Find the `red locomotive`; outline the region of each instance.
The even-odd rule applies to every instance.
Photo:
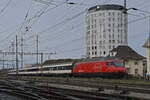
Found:
[[[92,61],[86,62],[76,63],[73,68],[73,74],[76,76],[95,76],[100,77],[98,76],[107,77],[111,76],[114,77],[122,77],[122,75],[124,75],[126,71],[126,67],[125,69],[123,61],[119,60],[105,60],[101,61]]]

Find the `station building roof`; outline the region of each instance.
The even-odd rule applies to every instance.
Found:
[[[139,54],[130,47],[128,46],[118,46],[118,47],[113,49],[111,52],[116,52],[115,58],[116,57],[126,60],[129,59],[137,60],[141,60],[145,59],[145,57]]]

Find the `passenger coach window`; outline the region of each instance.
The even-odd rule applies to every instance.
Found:
[[[57,69],[60,70],[63,68],[60,66],[58,66]]]
[[[58,68],[54,67],[53,70],[56,70]]]

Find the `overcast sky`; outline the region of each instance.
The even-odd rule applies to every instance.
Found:
[[[23,36],[24,40],[24,52],[36,52],[36,36],[38,33],[39,39],[39,52],[56,52],[56,55],[53,55],[49,58],[53,59],[62,58],[79,58],[85,56],[85,46],[86,48],[85,41],[85,21],[86,9],[93,6],[97,5],[106,4],[118,4],[123,5],[123,0],[71,0],[67,2],[73,2],[77,4],[71,5],[66,3],[65,0],[0,0],[0,50],[5,51],[9,51],[9,47],[13,41],[15,43],[15,36],[18,35],[20,44],[20,37]],[[145,56],[146,55],[146,51],[142,46],[148,37],[148,18],[138,21],[132,22],[132,21],[143,17],[149,14],[137,11],[132,11],[132,9],[129,13],[129,20],[128,41],[130,46],[139,53]],[[127,0],[127,8],[137,8],[146,11],[150,11],[150,0]],[[24,60],[24,64],[35,63],[36,61],[36,56],[26,56]],[[6,59],[12,59],[12,56],[6,56]],[[48,56],[44,56],[45,60],[49,57]],[[50,1],[54,1],[51,4]],[[2,60],[2,56],[0,56],[1,58]],[[19,49],[20,51],[20,46]]]

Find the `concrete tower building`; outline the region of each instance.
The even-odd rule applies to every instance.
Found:
[[[110,51],[114,48],[115,48],[119,45],[128,45],[128,31],[127,33],[128,27],[128,18],[127,14],[123,13],[124,7],[119,5],[115,5],[111,4],[113,5],[99,5],[89,8],[86,17],[86,53],[87,57],[91,57],[90,58],[94,57],[98,57],[103,56],[103,57],[108,56]]]

